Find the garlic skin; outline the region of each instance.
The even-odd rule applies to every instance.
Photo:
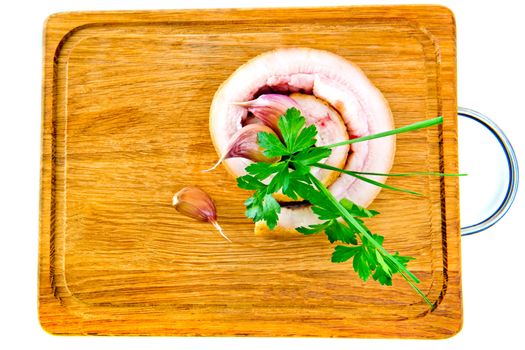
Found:
[[[272,129],[267,126],[260,124],[249,124],[242,128],[233,135],[227,150],[213,167],[203,171],[206,172],[213,170],[223,161],[230,158],[240,157],[248,159],[255,162],[259,162],[274,163],[280,160],[280,157],[275,157],[269,158],[263,154],[264,149],[258,144],[258,132],[265,132],[277,135]]]
[[[251,124],[244,127],[233,135],[231,143],[230,143],[226,158],[241,157],[257,162],[273,163],[279,161],[280,157],[269,158],[263,154],[264,149],[258,144],[258,132],[264,132],[272,134],[277,136],[275,132],[267,126],[258,124]]]
[[[255,99],[244,102],[234,102],[233,104],[244,107],[263,123],[265,125],[271,128],[281,139],[282,137],[278,125],[278,123],[280,116],[285,114],[287,109],[294,107],[299,109],[298,103],[293,99],[287,95],[275,94],[264,94]]]
[[[176,210],[189,217],[205,222],[214,221],[217,219],[216,212],[216,208],[214,203],[207,193],[196,187],[185,187],[176,193],[173,198],[172,203]]]
[[[217,213],[215,204],[209,195],[202,190],[196,187],[185,187],[177,192],[173,197],[172,204],[177,211],[186,216],[203,222],[208,222],[212,224],[227,241],[232,242],[223,232],[217,221]]]

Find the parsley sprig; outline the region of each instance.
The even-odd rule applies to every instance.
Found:
[[[302,199],[311,203],[313,211],[321,222],[307,227],[296,227],[297,231],[305,235],[310,235],[324,232],[331,244],[338,242],[334,249],[331,259],[335,264],[352,260],[353,268],[362,280],[366,281],[371,278],[383,285],[392,285],[392,277],[396,273],[403,277],[431,308],[433,304],[416,285],[420,282],[416,276],[407,269],[408,262],[415,258],[396,253],[392,254],[386,251],[383,246],[384,237],[371,231],[366,226],[364,220],[379,215],[377,211],[366,209],[345,198],[338,201],[318,179],[311,174],[311,166],[341,172],[381,187],[420,195],[415,192],[386,185],[366,177],[366,175],[385,176],[389,174],[354,172],[330,166],[319,162],[331,155],[331,148],[419,129],[442,123],[442,117],[432,119],[382,133],[354,139],[320,147],[315,146],[317,131],[314,125],[306,126],[305,119],[297,109],[291,108],[278,120],[278,126],[281,132],[282,140],[274,134],[262,132],[258,133],[258,142],[267,157],[281,157],[280,161],[272,164],[261,162],[251,164],[246,168],[247,174],[236,179],[238,187],[255,192],[245,201],[246,215],[254,221],[265,221],[270,230],[276,227],[281,207],[273,195],[280,191],[287,196],[295,200]],[[436,175],[447,176],[456,174],[424,173],[404,173],[396,176],[423,175]]]

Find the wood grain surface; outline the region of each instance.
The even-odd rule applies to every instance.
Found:
[[[384,235],[386,249],[417,257],[408,267],[421,279],[420,289],[439,306],[432,312],[403,279],[395,276],[392,288],[359,280],[351,265],[330,263],[331,246],[324,236],[286,238],[253,236],[253,224],[244,215],[243,202],[250,194],[238,188],[222,166],[212,173],[201,173],[218,159],[208,133],[208,111],[215,89],[240,65],[260,53],[280,47],[304,46],[331,51],[358,64],[389,101],[397,127],[443,114],[444,125],[399,136],[393,172],[418,171],[457,172],[455,25],[452,13],[447,8],[431,6],[406,6],[398,7],[337,7],[333,8],[80,13],[55,14],[48,19],[45,30],[44,86],[39,275],[39,318],[44,329],[55,334],[138,335],[214,335],[439,338],[455,335],[462,325],[458,180],[450,177],[389,178],[387,183],[425,193],[423,198],[383,190],[371,207],[382,213],[369,224],[373,231]],[[180,215],[171,207],[171,197],[181,186],[198,185],[216,200],[220,223],[234,243],[228,244],[210,226]]]

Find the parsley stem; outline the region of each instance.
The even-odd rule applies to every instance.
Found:
[[[397,134],[416,130],[440,124],[443,122],[443,117],[442,116],[423,121],[418,122],[405,126],[391,130],[375,134],[365,136],[332,144],[321,147],[325,148],[332,148],[345,145],[374,139],[393,135]]]
[[[366,230],[340,203],[326,187],[313,175],[309,174],[310,180],[319,191],[323,193],[330,202],[337,208],[348,225],[350,225],[358,229],[361,234],[369,241],[387,258],[398,268],[399,272],[403,277],[411,286],[424,300],[431,308],[434,305],[414,283],[420,283],[419,279],[414,275],[396,259],[383,248]]]
[[[374,240],[362,225],[358,223],[352,215],[346,210],[326,187],[316,178],[310,174],[310,179],[314,184],[332,203],[340,212],[347,223],[357,228],[362,235],[373,243],[376,247],[378,249],[393,262],[402,270],[406,270],[406,273],[415,281],[413,282],[419,283],[419,280],[402,265],[395,259],[378,243]]]

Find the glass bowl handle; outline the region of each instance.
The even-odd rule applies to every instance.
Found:
[[[483,220],[475,224],[464,227],[461,227],[461,235],[465,236],[480,232],[485,230],[497,223],[507,212],[511,206],[515,198],[518,189],[519,177],[519,171],[517,157],[510,142],[502,130],[488,117],[476,111],[466,108],[458,107],[458,117],[463,117],[471,119],[481,124],[491,131],[491,132],[498,141],[504,150],[507,161],[509,172],[509,181],[505,197],[496,210],[489,216]]]

